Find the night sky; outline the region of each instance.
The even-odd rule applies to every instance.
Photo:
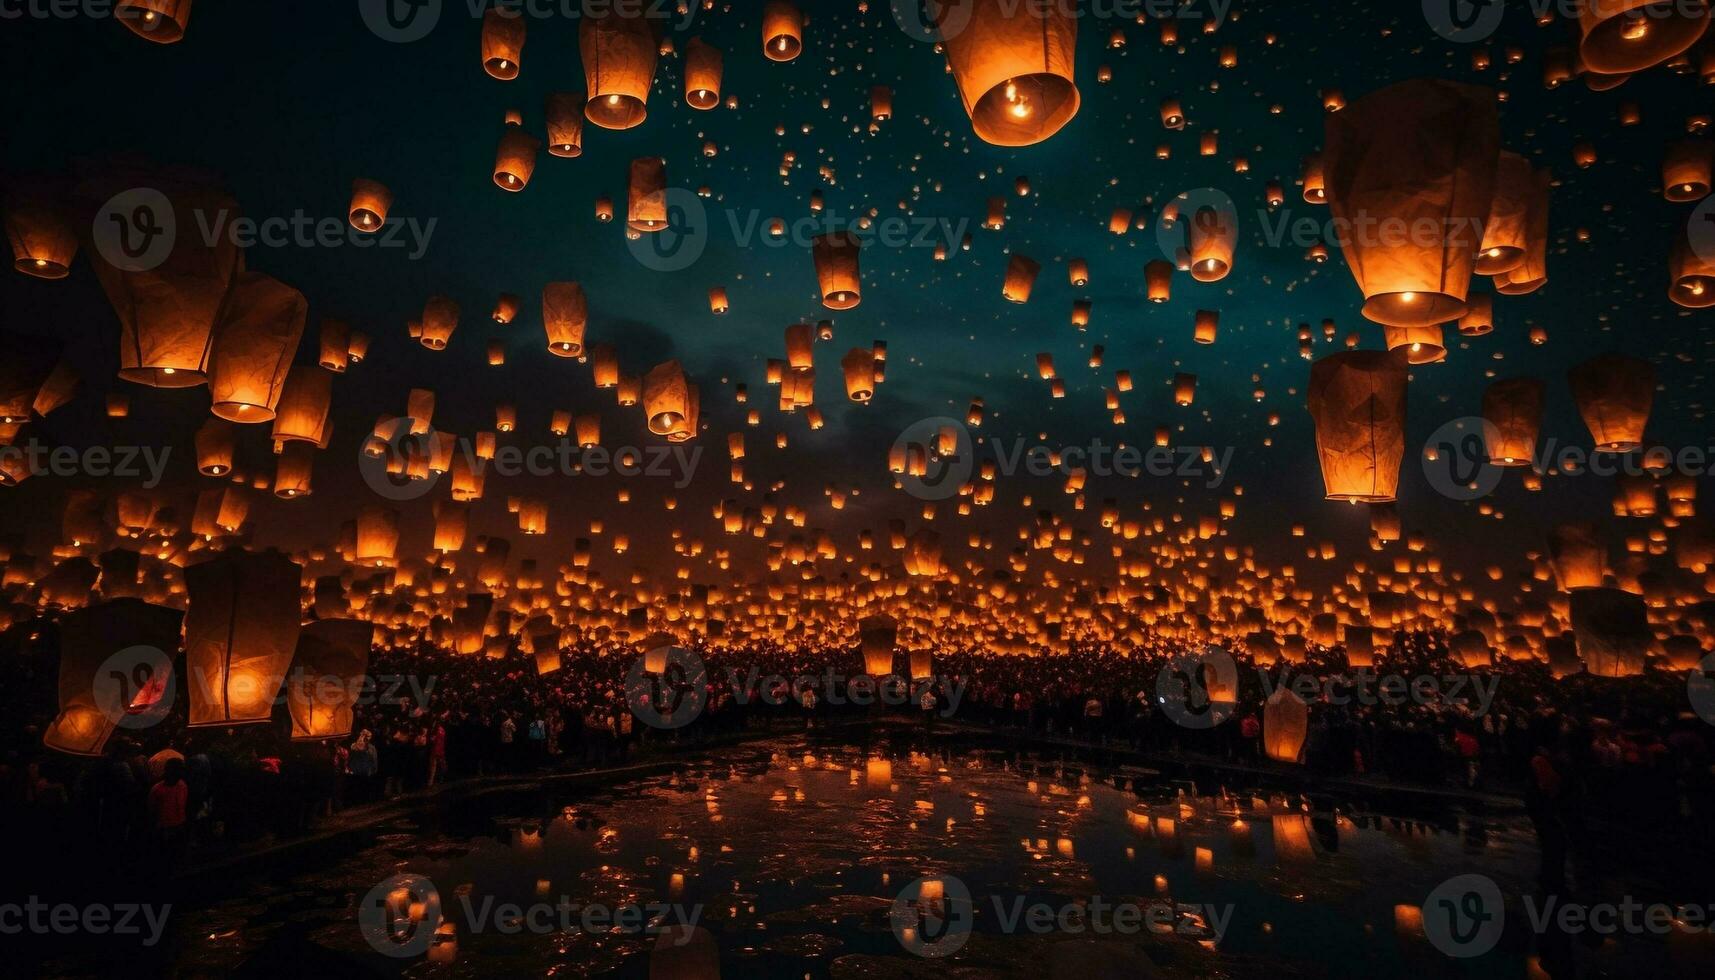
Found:
[[[1159,24],[1085,18],[1078,37],[1079,115],[1047,143],[1011,150],[976,139],[941,54],[903,32],[884,3],[809,2],[803,55],[783,65],[762,57],[758,1],[675,18],[643,126],[621,133],[586,125],[582,158],[540,157],[527,190],[506,194],[489,178],[505,111],[516,108],[539,137],[548,93],[584,89],[575,18],[531,19],[518,80],[490,79],[479,59],[480,20],[453,0],[425,40],[390,44],[367,29],[354,2],[274,4],[204,1],[181,44],[150,45],[108,19],[10,20],[0,25],[8,119],[0,166],[5,173],[65,173],[76,158],[127,152],[217,172],[249,216],[345,217],[353,178],[378,178],[395,191],[394,217],[436,221],[428,249],[252,247],[246,262],[302,290],[311,305],[299,362],[314,363],[320,318],[341,317],[372,337],[369,357],[335,380],[333,442],[317,457],[314,496],[293,502],[257,495],[254,541],[291,548],[327,542],[372,494],[356,476],[358,445],[380,413],[403,414],[410,387],[437,392],[436,427],[466,434],[492,427],[496,401],[517,402],[516,446],[546,443],[552,410],[601,411],[606,445],[659,445],[578,363],[546,353],[539,294],[549,280],[580,280],[591,301],[586,343],[614,343],[628,374],[675,356],[702,390],[703,457],[691,489],[654,479],[490,479],[470,530],[512,538],[514,555],[557,566],[594,518],[631,533],[631,554],[598,553],[597,567],[672,566],[670,527],[734,551],[739,573],[763,542],[724,538],[708,508],[728,496],[753,503],[771,483],[854,550],[857,530],[917,517],[921,503],[892,488],[885,455],[899,432],[925,416],[962,416],[974,395],[988,404],[983,437],[1042,436],[1046,445],[1151,444],[1156,425],[1172,425],[1177,444],[1235,450],[1221,490],[1194,479],[1091,479],[1081,514],[1054,478],[1003,477],[994,503],[967,524],[938,519],[951,562],[962,560],[964,526],[992,530],[997,564],[1037,507],[1053,507],[1094,538],[1093,563],[1107,553],[1096,515],[1111,496],[1125,517],[1212,513],[1219,498],[1245,488],[1231,539],[1280,560],[1303,556],[1292,522],[1361,559],[1369,526],[1365,509],[1323,502],[1296,329],[1308,322],[1324,357],[1352,330],[1369,349],[1383,342],[1336,247],[1326,265],[1306,262],[1303,245],[1266,246],[1258,216],[1270,178],[1285,184],[1288,218],[1330,218],[1299,197],[1299,162],[1323,143],[1322,89],[1341,88],[1348,101],[1405,78],[1438,77],[1499,88],[1504,145],[1555,173],[1548,285],[1530,297],[1496,297],[1496,332],[1468,340],[1448,328],[1449,360],[1414,369],[1400,512],[1467,572],[1539,548],[1551,519],[1608,515],[1611,480],[1552,478],[1543,494],[1526,493],[1513,472],[1492,501],[1504,522],[1434,492],[1414,457],[1443,422],[1480,413],[1481,391],[1492,378],[1533,374],[1549,384],[1544,439],[1589,446],[1564,381],[1568,366],[1610,348],[1652,360],[1661,383],[1649,432],[1667,446],[1710,445],[1703,409],[1711,320],[1668,301],[1667,252],[1691,209],[1660,197],[1662,150],[1715,101],[1696,75],[1655,68],[1612,92],[1542,85],[1543,51],[1575,40],[1565,21],[1538,28],[1518,3],[1488,48],[1494,67],[1473,71],[1473,46],[1438,37],[1414,5],[1240,1],[1210,35],[1211,0],[1194,0],[1173,48],[1160,43]],[[26,430],[45,443],[172,445],[168,484],[184,521],[198,485],[190,436],[208,413],[207,389],[155,390],[116,381],[117,321],[82,252],[67,281],[0,275],[4,329],[63,337],[84,378],[76,401]],[[862,306],[842,314],[822,309],[809,248],[735,243],[731,223],[805,218],[815,189],[842,219],[870,211],[970,230],[974,247],[935,263],[931,246],[864,248]],[[1211,186],[1233,197],[1242,215],[1233,274],[1208,286],[1176,274],[1170,304],[1144,301],[1143,265],[1163,256],[1154,229],[1162,206],[1179,193]],[[708,249],[687,270],[648,269],[625,244],[623,215],[628,161],[662,155],[671,186],[711,188]],[[763,362],[784,356],[785,326],[832,319],[836,338],[815,348],[821,431],[777,410]],[[87,481],[42,476],[0,493],[0,529],[53,537],[64,490]],[[697,35],[725,52],[724,91],[739,107],[695,112],[682,98],[682,51]],[[837,360],[877,339],[887,342],[887,377],[868,406],[846,401]],[[455,297],[465,312],[449,349],[431,353],[405,334],[431,292]],[[999,296],[1009,249],[1043,264],[1031,302],[1013,306]],[[523,539],[505,508],[508,493],[551,499],[550,534]],[[427,553],[431,497],[398,505],[407,522],[401,557]],[[725,433],[744,427],[755,495],[728,484]],[[1102,402],[1116,368],[1135,376],[1117,427]],[[894,118],[869,133],[869,92],[878,83],[894,89]],[[1218,344],[1192,343],[1193,314],[1204,307],[1222,312]],[[1110,235],[1107,216],[1118,205],[1150,216],[1150,230]],[[1036,374],[1035,354],[1050,351],[1068,390],[1058,401]],[[501,291],[522,296],[522,314],[508,327],[486,320]],[[1170,382],[1179,370],[1199,375],[1195,406],[1175,407]],[[1161,127],[1158,102],[1180,97],[1190,124],[1178,133]],[[116,385],[131,391],[130,418],[107,420],[102,395]],[[247,458],[271,475],[265,424],[247,435]],[[843,513],[828,508],[824,485],[863,488]],[[1006,196],[1005,229],[981,228],[988,197]],[[604,192],[616,199],[621,220],[598,224],[593,201]],[[1093,282],[1072,288],[1065,260],[1087,258]],[[726,286],[732,312],[711,316],[706,291]],[[1069,324],[1077,298],[1094,301],[1087,332]],[[1578,170],[1571,147],[1592,141],[1600,162]],[[486,365],[488,339],[505,340],[507,364]],[[1199,157],[1198,138],[1219,131],[1219,155]],[[1620,106],[1639,106],[1642,124],[1622,128]],[[1238,49],[1236,68],[1219,66],[1222,46]],[[785,151],[798,156],[789,178],[777,174]],[[1086,366],[1096,344],[1107,350],[1102,369]],[[1528,343],[1530,326],[1547,328],[1546,346]],[[734,384],[748,385],[750,405],[734,405]]]

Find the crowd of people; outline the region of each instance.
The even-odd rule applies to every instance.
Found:
[[[100,758],[71,758],[42,749],[41,730],[52,719],[55,664],[51,651],[21,652],[7,659],[12,676],[0,694],[9,724],[0,771],[7,809],[29,840],[95,842],[104,854],[137,856],[164,869],[188,848],[302,834],[333,812],[423,790],[451,780],[553,769],[600,769],[663,750],[754,732],[891,716],[922,724],[968,726],[1203,762],[1278,768],[1262,751],[1264,699],[1281,684],[1308,695],[1309,721],[1300,770],[1309,776],[1359,776],[1399,783],[1521,795],[1552,833],[1592,809],[1623,799],[1633,826],[1705,819],[1711,815],[1711,729],[1689,710],[1684,676],[1664,673],[1618,681],[1584,676],[1555,680],[1541,664],[1508,662],[1476,672],[1455,668],[1439,636],[1403,633],[1369,676],[1347,669],[1334,651],[1317,651],[1307,663],[1238,667],[1238,701],[1221,714],[1188,722],[1162,671],[1184,669],[1170,656],[1122,656],[1092,649],[1049,658],[946,653],[933,659],[932,679],[897,688],[894,698],[864,698],[852,682],[863,673],[855,652],[827,658],[776,650],[710,652],[701,675],[678,668],[639,687],[634,654],[564,651],[559,669],[539,674],[532,659],[455,656],[435,651],[375,651],[349,736],[319,741],[292,742],[280,707],[275,724],[186,729],[182,711],[150,729],[117,729]],[[690,695],[697,710],[675,715],[674,728],[650,724]],[[1374,682],[1376,675],[1433,679],[1432,684],[1386,688]]]

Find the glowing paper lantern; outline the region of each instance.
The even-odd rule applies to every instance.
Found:
[[[1535,457],[1535,449],[1542,422],[1545,385],[1535,378],[1513,378],[1495,381],[1485,390],[1482,403],[1488,459],[1492,465],[1511,467],[1530,465]]]
[[[460,307],[456,301],[443,295],[432,295],[426,300],[422,316],[419,341],[423,346],[432,350],[444,350],[459,323]]]
[[[287,705],[292,724],[292,737],[294,741],[342,738],[350,735],[353,725],[353,708],[366,674],[374,626],[367,621],[351,619],[327,619],[303,625],[298,639],[292,671],[286,687]]]
[[[666,190],[665,159],[658,157],[644,157],[632,160],[630,167],[628,218],[628,227],[637,232],[657,232],[667,227],[668,221]]]
[[[294,365],[289,370],[273,421],[272,438],[277,447],[283,443],[296,441],[320,447],[326,443],[331,402],[333,376],[318,366]]]
[[[1687,140],[1670,144],[1663,165],[1663,185],[1666,199],[1673,202],[1684,203],[1699,201],[1710,193],[1712,181],[1711,176],[1714,148],[1708,140]]]
[[[765,55],[771,60],[778,62],[788,62],[793,60],[801,53],[804,22],[802,14],[791,0],[767,0],[762,17],[762,35]]]
[[[1154,260],[1145,266],[1146,294],[1151,303],[1167,303],[1171,296],[1171,280],[1175,270],[1173,264],[1164,260]]]
[[[1476,273],[1491,276],[1507,273],[1523,262],[1527,246],[1529,209],[1535,185],[1533,171],[1529,161],[1519,154],[1503,151],[1500,155],[1496,173],[1495,188],[1475,267]]]
[[[672,360],[656,366],[649,371],[644,380],[643,399],[649,430],[656,435],[666,435],[680,428],[691,410],[689,383],[679,362]]]
[[[1384,333],[1389,350],[1403,354],[1410,364],[1416,365],[1440,362],[1446,358],[1443,330],[1439,323],[1419,326],[1384,325]]]
[[[951,0],[940,5],[939,20],[948,61],[976,135],[987,142],[1005,147],[1037,144],[1058,132],[1077,112],[1081,100],[1073,79],[1078,12],[1062,5],[1014,4],[1001,0]]]
[[[1640,71],[1674,58],[1691,48],[1705,33],[1710,19],[1710,6],[1703,0],[1664,3],[1659,0],[1595,0],[1578,6],[1578,20],[1582,38],[1578,53],[1588,70],[1606,75],[1623,75]]]
[[[1308,404],[1314,423],[1327,499],[1383,503],[1396,499],[1400,467],[1405,451],[1405,421],[1408,368],[1404,358],[1391,352],[1351,351],[1334,354],[1317,361],[1312,367]]]
[[[1670,284],[1669,294],[1674,303],[1684,308],[1699,309],[1715,306],[1715,256],[1704,256],[1692,245],[1686,232],[1682,230],[1671,252],[1669,262]]]
[[[206,242],[201,235],[177,234],[165,259],[153,268],[132,270],[118,268],[94,252],[89,255],[96,274],[120,322],[119,377],[129,381],[165,389],[204,384],[212,335],[243,258],[231,235],[219,235]],[[194,175],[171,172],[136,172],[121,170],[94,176],[79,186],[78,198],[102,202],[131,187],[149,187],[163,192],[172,206],[173,215],[156,215],[152,208],[140,208],[130,216],[139,231],[176,219],[183,228],[194,222],[195,215],[238,214],[237,204],[225,194],[202,186]]]
[[[552,93],[547,97],[545,111],[547,142],[550,155],[563,158],[576,158],[582,154],[582,137],[584,118],[584,101],[580,96],[572,93]]]
[[[587,301],[580,284],[576,282],[551,282],[544,287],[542,300],[543,320],[550,353],[563,357],[581,357],[584,351],[583,341],[587,320]]]
[[[1497,111],[1493,91],[1444,81],[1414,80],[1388,87],[1326,117],[1326,162],[1328,195],[1336,217],[1350,228],[1341,244],[1365,300],[1364,315],[1377,323],[1402,326],[1426,326],[1458,318],[1465,312],[1468,287],[1493,197],[1500,149]],[[1381,235],[1377,222],[1404,221],[1406,235]]]
[[[859,265],[861,241],[851,232],[832,232],[813,239],[813,254],[823,305],[829,309],[846,310],[857,307],[861,300],[861,285]]]
[[[1039,263],[1022,254],[1014,253],[1010,258],[1005,274],[1003,289],[1003,296],[1010,302],[1022,304],[1028,301],[1040,267]]]
[[[1568,372],[1569,384],[1581,415],[1595,440],[1597,451],[1617,453],[1630,452],[1641,447],[1652,406],[1655,384],[1655,369],[1650,362],[1618,353],[1610,353],[1595,357],[1576,366]]]
[[[252,423],[271,420],[305,324],[308,303],[300,292],[262,273],[245,272],[234,285],[222,324],[217,328],[207,364],[212,413],[235,422]]]
[[[1601,677],[1618,678],[1643,674],[1646,660],[1654,645],[1654,634],[1650,626],[1648,609],[1642,597],[1618,589],[1591,588],[1573,592],[1570,602],[1571,619],[1578,653],[1590,674]]]
[[[9,181],[4,204],[4,226],[14,255],[14,268],[21,273],[43,279],[58,279],[66,277],[78,245],[77,234],[62,204],[59,189],[49,181],[16,179]]]
[[[579,21],[579,46],[584,68],[588,98],[584,111],[589,121],[606,129],[624,130],[640,125],[647,116],[646,105],[654,77],[658,53],[652,22],[643,9],[634,5],[618,5],[598,13],[590,12]]]
[[[1265,702],[1262,723],[1263,746],[1267,756],[1275,761],[1298,763],[1308,732],[1308,708],[1304,701],[1288,688],[1280,687]]]
[[[496,185],[510,192],[521,192],[527,185],[534,171],[537,153],[541,146],[541,140],[516,126],[506,126],[502,132],[497,149],[492,176]]]
[[[886,615],[876,615],[863,618],[859,623],[860,645],[867,676],[884,677],[893,673],[893,663],[899,622],[893,617]]]
[[[66,614],[59,627],[59,714],[43,733],[44,746],[74,755],[100,756],[113,730],[127,717],[140,724],[161,713],[162,699],[171,686],[170,663],[178,644],[181,613],[174,609],[149,604],[135,598],[121,598]],[[126,658],[129,670],[103,676],[100,672],[116,654],[134,647],[150,647],[161,654],[157,661],[167,669],[159,673],[151,669],[155,657]]]
[[[711,110],[719,106],[723,71],[723,56],[720,50],[698,38],[692,38],[686,46],[684,87],[686,102],[697,110]]]
[[[184,569],[188,606],[184,618],[184,647],[190,699],[189,725],[193,727],[268,722],[273,702],[292,660],[300,629],[300,566],[276,552],[231,552]]]
[[[1561,589],[1570,592],[1601,587],[1604,583],[1606,560],[1606,552],[1595,525],[1585,522],[1559,524],[1549,535],[1548,560]]]
[[[1471,293],[1468,297],[1467,312],[1459,319],[1457,327],[1460,334],[1467,337],[1482,336],[1492,332],[1494,327],[1493,308],[1493,296],[1488,293]]]
[[[113,16],[136,35],[152,42],[163,44],[175,43],[182,40],[190,19],[193,0],[119,0],[113,9]]]
[[[1496,291],[1505,295],[1525,295],[1540,289],[1547,281],[1548,225],[1552,175],[1545,169],[1535,174],[1526,223],[1526,239],[1523,259],[1517,266],[1494,278]]]
[[[497,5],[488,9],[483,16],[481,39],[481,55],[484,69],[490,76],[500,80],[512,80],[518,77],[521,66],[521,56],[526,37],[526,23],[521,11]]]

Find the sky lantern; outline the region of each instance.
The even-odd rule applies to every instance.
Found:
[[[1587,522],[1571,522],[1558,525],[1550,534],[1548,545],[1548,560],[1561,590],[1570,592],[1601,587],[1604,583],[1606,566],[1606,549],[1594,524]]]
[[[553,156],[563,158],[576,158],[582,155],[583,113],[584,101],[580,94],[557,92],[549,95],[546,100],[545,115],[548,152]]]
[[[813,241],[813,254],[823,305],[832,310],[847,310],[857,307],[861,300],[861,285],[859,267],[861,243],[854,233],[843,231],[818,236]]]
[[[772,61],[787,62],[794,60],[802,50],[804,17],[792,0],[766,0],[762,18],[762,36],[765,55]]]
[[[355,524],[356,531],[354,560],[357,564],[378,567],[386,567],[394,563],[399,537],[399,516],[397,511],[374,504],[364,506],[359,512]]]
[[[1493,303],[1493,295],[1488,293],[1474,293],[1467,296],[1467,311],[1457,322],[1458,332],[1463,336],[1471,337],[1487,335],[1494,330]]]
[[[1400,467],[1405,451],[1405,423],[1408,370],[1406,360],[1393,352],[1349,351],[1327,356],[1313,363],[1307,404],[1314,423],[1327,499],[1354,502],[1384,502],[1396,499]]]
[[[1525,295],[1540,289],[1547,281],[1548,226],[1552,175],[1546,169],[1535,173],[1527,220],[1525,249],[1522,261],[1510,270],[1493,278],[1496,291],[1504,295]]]
[[[1435,363],[1445,360],[1447,353],[1444,344],[1443,327],[1439,324],[1416,326],[1387,325],[1383,327],[1388,350],[1401,352],[1412,365]]]
[[[1204,283],[1216,282],[1226,278],[1231,268],[1237,241],[1237,228],[1228,215],[1214,207],[1203,207],[1190,217],[1187,227],[1189,247],[1190,272],[1196,281]]]
[[[273,420],[271,437],[276,447],[287,442],[303,442],[313,447],[325,445],[331,408],[333,375],[316,365],[292,365],[288,371]]]
[[[443,295],[435,294],[426,299],[421,321],[422,330],[419,340],[423,346],[432,350],[444,350],[458,325],[461,308],[456,301]]]
[[[1018,253],[1010,255],[1003,285],[1003,296],[1010,302],[1022,304],[1028,301],[1040,267],[1039,263],[1028,257]]]
[[[587,322],[587,301],[580,284],[576,282],[551,282],[544,287],[542,301],[542,314],[549,352],[561,357],[581,357],[584,351],[584,334]]]
[[[1326,160],[1328,196],[1337,218],[1349,224],[1341,248],[1365,298],[1364,316],[1380,324],[1412,327],[1441,323],[1462,316],[1481,238],[1479,232],[1490,211],[1500,151],[1497,107],[1492,90],[1444,81],[1416,80],[1393,85],[1326,116]],[[1404,221],[1409,233],[1403,236],[1379,235],[1372,224],[1378,219]]]
[[[290,665],[300,632],[299,586],[302,567],[275,551],[248,552],[232,550],[183,570],[188,601],[183,626],[191,727],[268,722],[274,699]]]
[[[1703,255],[1692,245],[1686,232],[1682,230],[1670,254],[1669,267],[1670,282],[1669,295],[1673,302],[1682,307],[1694,309],[1702,309],[1715,305],[1715,261]]]
[[[78,246],[77,233],[63,207],[58,189],[48,181],[13,178],[9,183],[4,202],[4,226],[14,255],[14,268],[21,273],[43,279],[58,279],[66,277]]]
[[[628,227],[634,231],[648,233],[661,231],[668,226],[666,195],[666,161],[660,157],[641,157],[631,161],[628,191]]]
[[[1705,33],[1710,19],[1710,7],[1704,0],[1664,3],[1659,0],[1597,0],[1578,6],[1578,17],[1581,39],[1578,53],[1588,70],[1607,75],[1621,75],[1638,72],[1674,58],[1691,48]]]
[[[113,9],[113,17],[138,36],[155,43],[170,44],[182,40],[191,15],[193,0],[118,0]]]
[[[505,191],[520,192],[527,186],[535,168],[537,153],[541,146],[541,140],[516,126],[506,126],[502,132],[497,149],[493,175],[494,183]]]
[[[877,122],[889,121],[893,113],[893,92],[891,88],[885,85],[874,85],[871,90],[871,119]]]
[[[306,624],[300,630],[291,673],[286,686],[286,697],[294,741],[317,740],[348,737],[352,732],[354,703],[366,674],[375,626],[365,619],[322,619]]]
[[[643,399],[649,431],[657,435],[666,435],[678,429],[685,421],[690,409],[689,383],[678,360],[670,360],[651,369],[644,378]]]
[[[318,363],[321,368],[337,373],[344,373],[349,362],[350,340],[350,326],[346,321],[330,318],[322,318],[318,339]]]
[[[951,0],[939,7],[944,46],[959,93],[979,139],[1000,146],[1023,146],[1042,142],[1057,133],[1078,111],[1081,99],[1073,79],[1078,11],[1058,5],[1016,4],[1001,0]],[[961,30],[950,30],[947,25],[963,25]]]
[[[1475,267],[1477,274],[1494,276],[1508,272],[1523,262],[1527,243],[1529,210],[1534,188],[1534,174],[1529,161],[1519,154],[1503,151],[1500,156],[1496,174],[1495,190]]]
[[[120,598],[66,614],[59,626],[59,713],[43,733],[44,746],[73,755],[99,756],[121,718],[143,720],[160,713],[159,704],[172,683],[170,655],[177,649],[182,614],[177,610],[144,602],[136,598]],[[130,673],[120,672],[117,678],[97,675],[117,652],[138,646],[151,647],[166,654],[156,665],[139,658]]]
[[[684,86],[686,102],[697,110],[711,110],[719,106],[723,71],[723,56],[720,50],[699,38],[692,38],[687,45],[684,56]]]
[[[1327,203],[1324,160],[1322,154],[1311,154],[1304,158],[1302,168],[1303,197],[1306,203],[1319,205]]]
[[[1308,706],[1289,688],[1282,686],[1272,693],[1264,704],[1262,723],[1263,748],[1269,759],[1286,763],[1298,763],[1308,732]]]
[[[1616,588],[1590,588],[1573,592],[1570,599],[1570,617],[1578,653],[1590,675],[1615,679],[1643,674],[1647,658],[1655,646],[1655,636],[1649,621],[1649,612],[1643,597]]]
[[[1663,164],[1663,179],[1664,195],[1669,202],[1686,203],[1699,201],[1710,193],[1711,185],[1712,152],[1715,152],[1715,144],[1703,139],[1689,139],[1669,144]]]
[[[134,271],[122,270],[92,252],[89,259],[120,322],[119,377],[137,383],[165,389],[203,385],[212,333],[243,259],[231,236],[219,235],[210,243],[195,235],[178,234],[165,261],[154,268]],[[84,186],[81,193],[103,200],[127,186],[148,186],[164,191],[177,214],[237,212],[237,203],[224,193],[190,185],[172,175],[118,171]]]
[[[202,475],[217,477],[226,476],[233,470],[236,430],[232,422],[217,416],[209,416],[196,433],[194,439],[198,470]]]
[[[1619,353],[1607,353],[1580,363],[1568,371],[1568,381],[1580,413],[1595,441],[1597,452],[1630,453],[1642,446],[1654,396],[1656,373],[1650,362]]]
[[[651,21],[641,9],[628,5],[617,5],[612,9],[582,17],[579,26],[579,46],[585,72],[587,98],[585,116],[597,126],[621,131],[640,125],[647,116],[646,105],[656,69],[658,50]]]
[[[1540,433],[1544,407],[1545,385],[1536,378],[1522,377],[1495,381],[1488,386],[1483,395],[1482,404],[1488,459],[1492,465],[1508,467],[1532,465],[1536,454],[1536,443]]]
[[[481,55],[484,69],[493,78],[505,81],[517,79],[521,66],[521,57],[526,38],[526,22],[520,10],[497,5],[484,12],[481,35]]]
[[[893,673],[893,663],[897,641],[898,623],[894,617],[882,614],[864,617],[859,624],[860,643],[866,674],[875,677],[884,677]]]
[[[1206,345],[1215,343],[1217,338],[1219,322],[1219,312],[1210,310],[1198,310],[1195,315],[1194,326],[1194,341],[1199,344]]]
[[[1145,266],[1146,295],[1151,303],[1166,303],[1171,297],[1171,281],[1175,269],[1173,264],[1164,260],[1153,260]]]
[[[262,273],[245,272],[234,285],[222,324],[217,328],[208,362],[208,377],[213,413],[234,422],[251,423],[271,420],[306,322],[307,302],[300,292]]]
[[[1195,374],[1181,372],[1175,375],[1173,383],[1176,404],[1182,407],[1190,406],[1194,403],[1197,378]]]
[[[290,442],[282,445],[276,457],[276,470],[273,485],[274,496],[284,499],[296,499],[308,496],[313,492],[312,477],[316,445],[304,442]]]
[[[807,371],[813,368],[813,353],[814,337],[809,324],[800,323],[790,325],[786,328],[784,340],[787,355],[786,364],[792,371]]]
[[[840,360],[847,393],[850,400],[856,402],[867,402],[873,397],[875,386],[874,373],[874,359],[871,351],[863,348],[853,348]]]
[[[61,362],[61,343],[44,338],[0,332],[0,423],[19,424],[29,421],[40,393]]]

